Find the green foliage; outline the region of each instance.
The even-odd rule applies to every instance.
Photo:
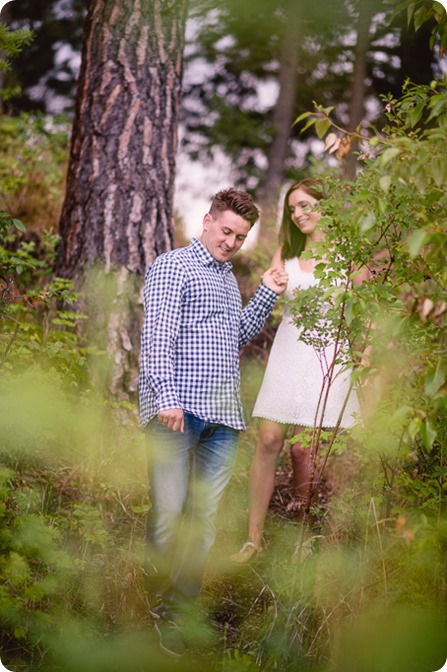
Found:
[[[0,70],[6,70],[10,65],[7,59],[16,57],[22,50],[24,46],[30,44],[33,36],[31,31],[25,29],[13,30],[2,24],[0,27],[0,49],[4,55],[0,60]]]
[[[43,367],[52,368],[66,378],[66,384],[78,388],[86,362],[86,356],[90,350],[81,347],[77,333],[77,326],[85,316],[63,309],[59,306],[75,303],[77,296],[69,280],[52,277],[51,260],[57,238],[50,234],[44,237],[41,247],[45,256],[39,258],[35,256],[35,243],[22,241],[14,251],[0,245],[0,367],[6,376],[16,374],[32,363],[40,362]],[[0,242],[9,243],[13,242],[15,237],[5,225],[10,222],[19,228],[14,219],[6,217]]]
[[[0,233],[1,239],[4,239],[10,228],[14,227],[20,231],[25,233],[26,228],[20,220],[16,219],[6,212],[0,210]]]
[[[3,630],[9,631],[18,640],[27,640],[30,636],[37,641],[44,628],[51,627],[46,617],[48,603],[56,598],[76,571],[76,566],[71,557],[59,547],[60,532],[49,520],[36,514],[36,506],[39,502],[39,493],[32,491],[20,491],[15,480],[17,476],[13,469],[2,466],[0,470],[0,507],[2,527],[0,538],[0,574],[2,587],[0,597],[0,620]]]
[[[24,47],[30,44],[33,38],[33,33],[27,29],[12,30],[3,24],[0,24],[0,72],[6,72],[10,70],[11,66],[11,60],[17,57]],[[7,101],[20,92],[20,87],[13,87],[0,88],[0,97],[3,101]]]
[[[403,11],[406,13],[408,24],[414,26],[414,30],[418,31],[422,26],[428,22],[434,23],[435,21],[430,41],[430,48],[434,49],[438,41],[440,58],[447,53],[447,18],[445,6],[436,0],[387,0],[387,4],[394,6],[395,13],[398,14]]]
[[[62,10],[56,0],[20,0],[20,3],[11,2],[6,9],[8,23],[16,28],[27,28],[33,32],[33,41],[19,56],[14,62],[7,79],[7,86],[19,85],[22,90],[20,98],[13,99],[11,105],[14,115],[24,110],[36,110],[49,111],[55,107],[72,112],[77,83],[79,58],[81,51],[83,25],[87,10],[87,5],[84,0],[65,0]],[[39,85],[39,97],[36,99],[34,86]]]
[[[37,115],[22,114],[17,117],[0,116],[0,208],[12,213],[15,218],[26,221],[27,225],[39,230],[57,229],[60,211],[65,185],[65,173],[68,154],[68,142],[69,126],[67,121],[60,117],[51,118]]]
[[[38,362],[47,367],[54,367],[67,377],[67,384],[77,385],[85,366],[87,350],[81,351],[76,327],[84,316],[61,309],[62,301],[66,306],[75,303],[77,296],[68,280],[54,278],[52,269],[58,238],[48,227],[56,224],[62,196],[63,170],[65,165],[67,148],[67,124],[62,120],[49,120],[42,117],[23,115],[18,118],[0,117],[0,198],[7,211],[0,212],[0,366],[5,374],[20,371],[31,362]],[[40,235],[26,228],[22,221],[31,210],[33,214],[28,223],[43,231]]]
[[[66,669],[66,652],[59,651],[58,642],[69,640],[77,631],[78,620],[97,652],[102,645],[105,657],[104,635],[112,622],[126,621],[133,610],[139,611],[143,620],[146,616],[142,584],[141,543],[132,536],[144,537],[144,518],[147,508],[145,484],[141,484],[140,475],[145,476],[145,465],[141,466],[140,435],[133,420],[135,409],[131,404],[110,403],[94,390],[88,368],[89,357],[97,351],[81,341],[78,327],[84,316],[69,308],[79,299],[70,281],[54,277],[52,268],[58,237],[51,233],[29,240],[24,224],[4,212],[0,222],[0,376],[0,580],[0,614],[2,662],[12,670],[19,659],[21,667],[32,664],[42,669],[42,660],[52,658]],[[135,667],[153,653],[153,643],[135,653]],[[115,418],[117,408],[127,420],[126,433]],[[21,650],[21,658],[13,654],[9,665],[9,654]],[[115,659],[122,644],[117,642]],[[91,651],[88,656],[100,664]],[[131,451],[133,459],[129,461],[127,451]],[[124,648],[119,655],[127,656]],[[81,635],[73,637],[79,643]]]
[[[445,187],[447,176],[444,148],[447,141],[447,83],[434,81],[430,86],[417,86],[407,82],[400,100],[387,95],[383,100],[388,122],[382,132],[359,136],[362,142],[361,169],[355,183],[328,180],[329,198],[320,204],[328,235],[319,249],[320,256],[330,258],[330,273],[320,264],[320,289],[301,293],[291,305],[297,324],[305,329],[304,338],[311,342],[322,338],[340,344],[336,358],[355,368],[353,379],[369,383],[363,390],[364,409],[368,422],[357,434],[370,455],[382,456],[385,472],[393,471],[393,504],[387,498],[388,514],[407,504],[410,464],[417,474],[413,481],[413,496],[419,491],[419,506],[435,515],[443,514],[446,503],[446,452],[447,440],[445,420],[447,401],[445,350],[447,304],[445,300],[447,204]],[[329,109],[319,106],[304,118],[307,127],[324,122],[323,136],[332,126]],[[370,280],[359,285],[349,282],[360,268],[368,269]],[[369,360],[362,359],[364,351],[371,349]],[[349,351],[343,352],[343,344],[349,344]],[[332,136],[327,146],[335,145]]]
[[[192,159],[206,162],[215,154],[216,145],[230,157],[235,179],[252,189],[263,185],[273,141],[278,131],[275,124],[284,123],[288,97],[295,91],[292,115],[306,114],[314,99],[322,100],[325,106],[335,106],[342,119],[352,95],[352,68],[357,57],[352,31],[356,29],[361,6],[367,5],[366,14],[371,13],[368,50],[365,54],[367,72],[365,97],[377,99],[385,83],[398,96],[404,76],[413,74],[408,70],[417,64],[419,81],[429,81],[432,75],[433,54],[425,43],[418,51],[418,59],[405,59],[406,72],[399,71],[403,53],[409,53],[414,49],[413,36],[405,29],[407,5],[395,9],[386,2],[304,2],[296,3],[266,0],[244,4],[232,1],[200,0],[192,3],[191,15],[197,28],[194,38],[187,46],[185,58],[188,67],[191,62],[191,76],[187,76],[184,99],[186,132],[183,143]],[[285,162],[284,175],[292,181],[300,178],[304,163],[298,158],[307,153],[306,164],[312,152],[306,141],[311,138],[307,131],[298,147],[298,134],[292,127]],[[288,95],[259,95],[269,88],[274,91],[282,88]],[[292,65],[293,40],[298,50],[298,67]],[[326,121],[320,120],[316,126],[321,138]],[[381,124],[384,116],[376,114],[376,123]],[[295,26],[295,35],[287,32],[291,25]],[[385,43],[388,58],[383,58]],[[370,106],[369,119],[374,114]]]

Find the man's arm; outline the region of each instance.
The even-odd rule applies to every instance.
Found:
[[[239,334],[239,348],[241,348],[261,331],[265,321],[270,314],[277,299],[285,290],[287,286],[288,276],[284,269],[271,267],[262,275],[262,283],[258,288],[250,301],[242,312]]]
[[[174,361],[175,349],[180,325],[184,275],[182,269],[177,262],[167,255],[157,260],[149,270],[146,278],[144,292],[145,318],[143,328],[142,351],[142,366],[143,372],[156,396],[158,407],[158,419],[170,429],[174,431],[183,431],[183,411],[180,406],[174,382]]]

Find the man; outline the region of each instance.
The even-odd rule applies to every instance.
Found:
[[[286,288],[287,274],[272,268],[264,273],[262,283],[244,310],[230,260],[241,247],[260,213],[247,193],[231,188],[217,193],[203,221],[203,231],[199,240],[193,239],[189,246],[166,253],[157,258],[148,270],[144,291],[145,319],[142,334],[140,386],[141,424],[145,427],[150,451],[149,476],[151,508],[148,515],[146,573],[151,609],[156,618],[161,648],[173,655],[182,655],[184,648],[179,625],[186,606],[198,595],[209,551],[215,539],[214,521],[219,500],[232,474],[240,432],[245,428],[240,396],[239,350],[249,340],[258,334],[278,297]]]

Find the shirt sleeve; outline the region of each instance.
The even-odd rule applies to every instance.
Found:
[[[255,293],[245,308],[243,309],[240,323],[239,336],[239,349],[241,349],[246,343],[257,335],[261,330],[265,321],[270,314],[279,295],[262,283],[257,289]]]
[[[181,318],[181,311],[184,282],[184,273],[178,263],[169,256],[162,256],[157,259],[147,272],[144,289],[144,300],[145,314],[143,328],[141,365],[144,376],[155,394],[159,411],[171,408],[179,408],[180,405],[174,379],[174,368],[175,352]]]

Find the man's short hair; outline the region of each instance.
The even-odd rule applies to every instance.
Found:
[[[213,198],[209,213],[214,219],[220,215],[224,211],[229,210],[240,216],[250,223],[251,228],[259,217],[260,212],[253,202],[251,195],[246,192],[238,190],[233,187],[217,192]]]

